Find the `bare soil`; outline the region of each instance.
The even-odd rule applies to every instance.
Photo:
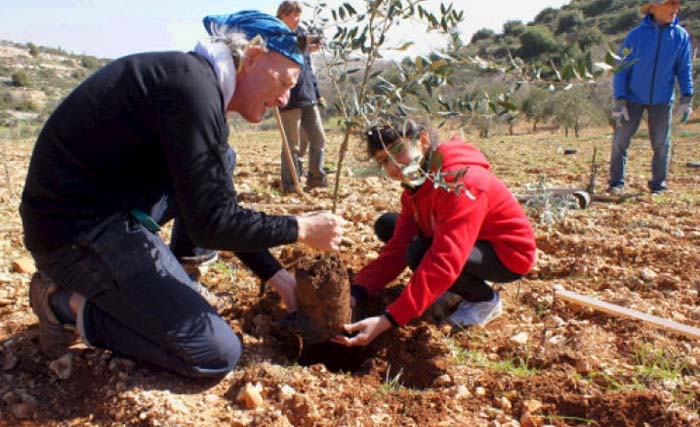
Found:
[[[343,325],[350,323],[351,319],[350,294],[350,283],[347,270],[338,256],[326,254],[300,260],[295,270],[295,276],[297,284],[297,297],[300,308],[308,315],[315,325],[326,333],[328,339],[344,332]]]
[[[17,208],[32,146],[31,139],[2,144],[6,172],[0,194],[0,426],[380,426],[468,426],[483,427],[546,426],[653,427],[700,426],[700,343],[649,326],[578,307],[553,298],[553,286],[560,285],[567,289],[697,327],[700,322],[700,171],[684,166],[697,158],[700,125],[694,124],[676,131],[669,186],[673,191],[658,197],[645,196],[622,204],[594,202],[587,210],[569,211],[565,217],[548,226],[539,215],[532,213],[539,249],[536,269],[524,280],[501,288],[505,314],[484,328],[454,330],[419,319],[405,327],[389,331],[365,349],[346,349],[328,344],[309,346],[277,326],[284,315],[278,296],[270,291],[260,292],[260,283],[229,253],[202,278],[208,287],[228,299],[220,313],[243,340],[244,352],[239,368],[220,381],[190,381],[106,351],[77,345],[72,348],[69,373],[38,353],[36,320],[28,304],[27,289],[31,273],[13,266],[13,262],[26,256]],[[550,133],[526,134],[527,123],[512,136],[481,140],[467,136],[487,154],[495,171],[514,191],[545,176],[550,186],[586,187],[593,146],[608,155],[610,136],[608,129],[587,130],[579,141]],[[242,204],[272,213],[294,214],[331,207],[330,190],[318,188],[303,196],[283,196],[279,191],[279,144],[276,131],[245,134],[233,131],[231,141],[240,156],[235,180]],[[337,263],[354,274],[381,250],[381,243],[373,236],[372,223],[381,212],[398,209],[400,186],[375,175],[372,166],[351,156],[350,176],[344,177],[341,205],[351,241],[337,256]],[[634,139],[628,162],[628,192],[645,192],[652,157],[645,138]],[[406,274],[385,292],[372,297],[367,315],[380,312],[406,282]],[[247,384],[257,385],[263,404],[251,410],[237,400],[238,392]],[[286,265],[315,256],[295,245],[275,251]],[[332,169],[340,137],[333,132],[326,157]],[[560,147],[574,147],[578,154],[564,156]],[[607,162],[602,162],[599,182],[606,181]]]

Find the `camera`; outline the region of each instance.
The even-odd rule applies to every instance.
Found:
[[[321,41],[321,36],[317,34],[314,34],[310,35],[306,35],[305,37],[306,45],[309,46],[316,46],[320,45]]]

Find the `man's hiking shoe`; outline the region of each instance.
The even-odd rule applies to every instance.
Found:
[[[607,188],[607,193],[614,196],[618,196],[623,194],[623,187],[621,186],[611,186]]]
[[[479,326],[484,326],[502,314],[502,303],[498,292],[494,291],[494,296],[491,301],[481,302],[474,302],[462,301],[454,313],[447,317],[447,322],[454,327],[463,327],[472,325]]]
[[[316,188],[325,188],[329,187],[329,183],[325,177],[322,179],[311,179],[307,180],[307,184],[306,189],[309,190]]]
[[[39,341],[41,350],[47,357],[56,358],[61,356],[67,352],[68,348],[75,340],[75,334],[61,324],[51,307],[49,299],[52,294],[59,289],[47,276],[38,271],[32,278],[29,291],[30,305],[34,313],[39,319]]]
[[[188,274],[193,281],[199,280],[208,270],[209,266],[216,262],[218,259],[218,251],[212,250],[201,255],[188,257],[180,257],[178,260],[187,274]]]

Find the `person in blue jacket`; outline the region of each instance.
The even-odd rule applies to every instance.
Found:
[[[677,14],[680,7],[680,0],[656,1],[643,5],[641,11],[645,16],[640,25],[629,32],[620,49],[621,53],[629,52],[624,61],[630,65],[614,75],[614,106],[612,114],[617,123],[612,146],[610,161],[610,177],[608,193],[619,194],[623,191],[627,151],[632,137],[638,129],[643,111],[647,109],[649,136],[653,151],[651,180],[648,181],[648,187],[652,194],[665,192],[670,157],[672,109],[674,98],[674,84],[677,79],[680,89],[680,123],[686,123],[692,111],[693,84],[692,79],[691,40],[686,30],[678,24]]]
[[[270,247],[297,242],[322,250],[338,250],[344,220],[324,211],[300,216],[272,215],[239,206],[232,177],[237,157],[229,144],[228,112],[235,112],[251,123],[261,122],[268,108],[285,105],[304,63],[298,37],[275,17],[255,11],[243,11],[218,20],[214,17],[204,18],[212,37],[198,44],[192,52],[147,52],[116,59],[91,75],[60,103],[44,125],[33,150],[20,207],[25,243],[39,268],[29,287],[30,305],[39,319],[39,342],[42,352],[51,357],[59,357],[75,339],[72,329],[76,329],[85,343],[193,378],[221,378],[236,366],[241,355],[242,343],[225,318],[220,316],[201,286],[183,270],[172,236],[169,248],[158,233],[159,226],[175,218],[173,232],[189,242],[187,246],[234,251],[246,266],[279,293],[288,311],[296,310],[295,279],[269,251]]]

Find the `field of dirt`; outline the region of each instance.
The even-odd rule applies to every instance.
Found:
[[[327,344],[307,346],[276,326],[283,314],[278,297],[269,291],[260,294],[260,283],[236,259],[225,253],[203,278],[204,283],[228,301],[220,312],[242,338],[245,350],[238,369],[219,382],[187,380],[98,349],[75,346],[67,357],[53,362],[38,352],[36,319],[29,306],[27,291],[33,267],[23,246],[17,207],[33,143],[32,139],[0,138],[3,163],[0,175],[0,426],[280,426],[421,426],[526,427],[539,426],[658,427],[700,426],[700,342],[640,323],[585,309],[554,298],[555,286],[700,328],[700,169],[687,167],[687,162],[700,161],[700,123],[676,128],[668,194],[651,197],[646,191],[651,153],[644,129],[633,142],[628,165],[628,191],[643,193],[623,203],[593,202],[589,209],[561,211],[543,204],[530,211],[539,249],[537,267],[524,281],[501,287],[505,314],[484,328],[456,330],[421,320],[383,335],[370,348],[349,350]],[[586,130],[578,140],[547,131],[528,135],[525,124],[515,135],[481,139],[465,135],[487,154],[495,171],[515,192],[540,182],[559,187],[586,187],[595,146],[600,164],[597,191],[604,192],[610,141],[609,129]],[[271,213],[298,213],[331,207],[331,190],[318,188],[302,196],[281,194],[279,187],[279,144],[277,132],[233,132],[230,142],[239,153],[235,179],[241,203]],[[377,255],[382,246],[372,233],[373,222],[380,213],[398,208],[400,186],[378,175],[375,165],[363,160],[361,147],[351,157],[343,178],[341,208],[349,223],[346,243],[339,255],[352,274]],[[334,171],[340,135],[331,132],[325,163]],[[284,262],[294,264],[300,246],[274,250]],[[380,309],[397,291],[396,286],[372,301]],[[577,152],[565,156],[567,147]]]

